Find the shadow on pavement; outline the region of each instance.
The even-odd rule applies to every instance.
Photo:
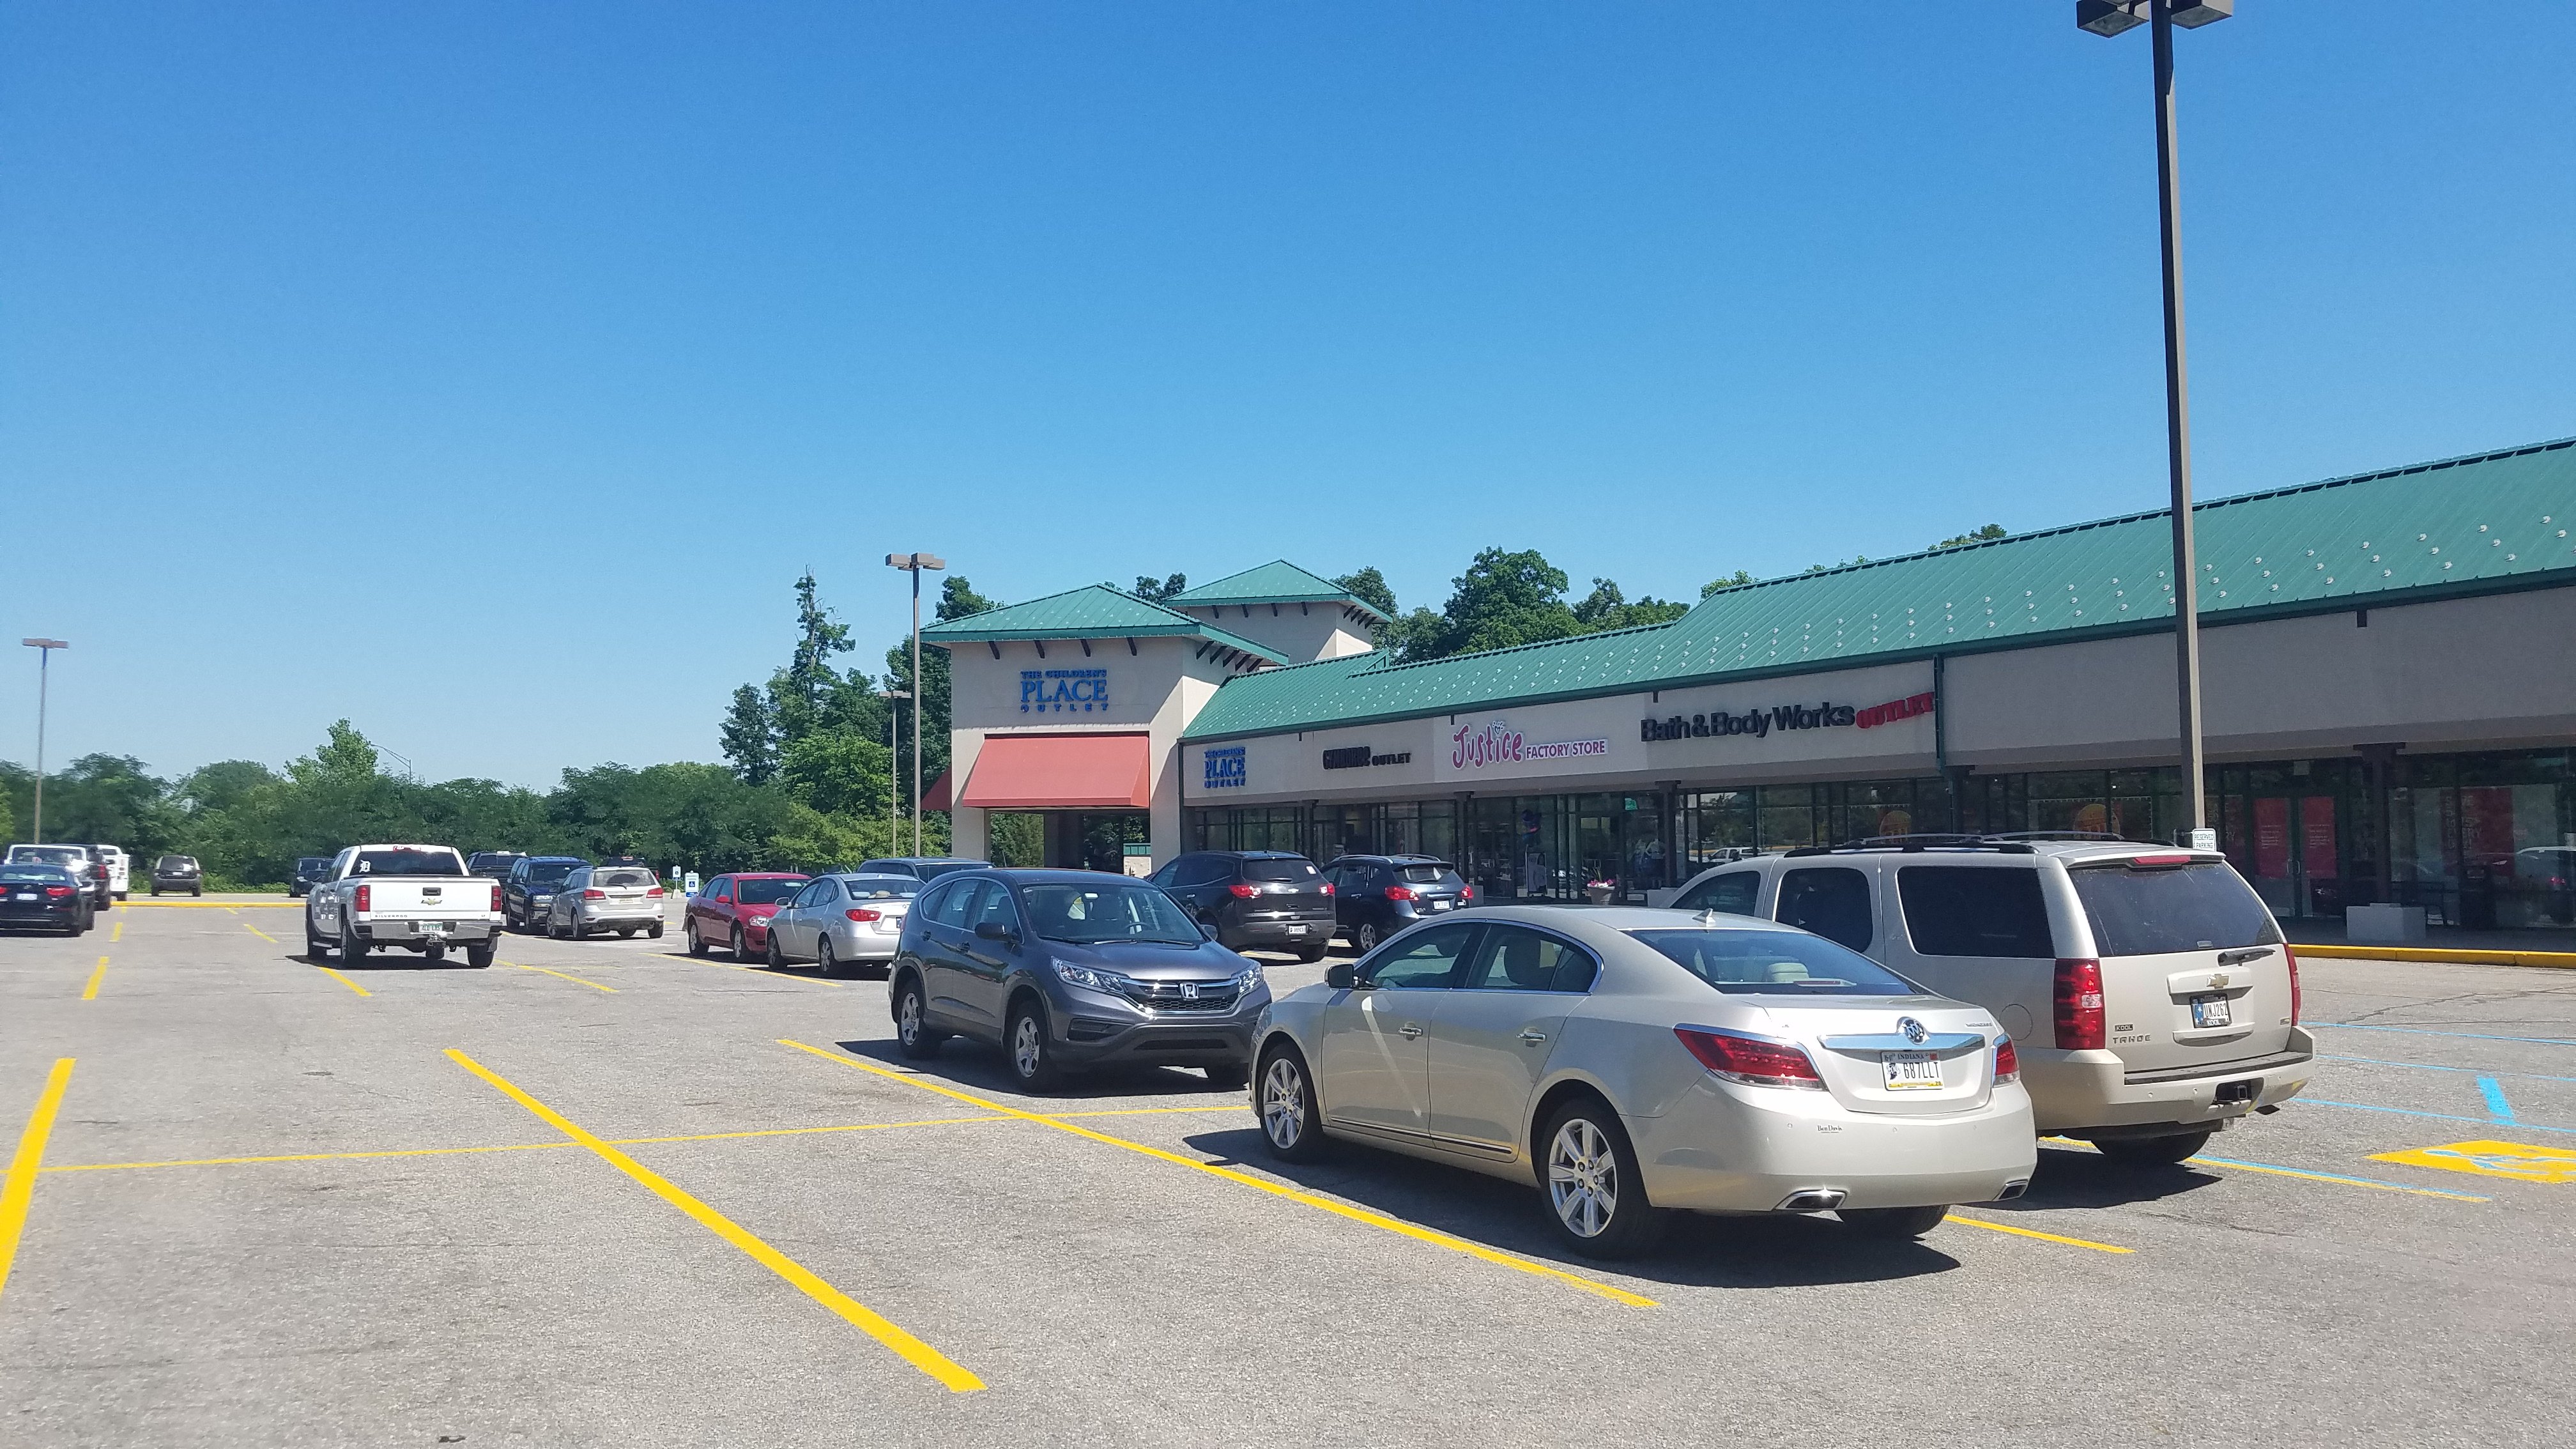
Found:
[[[1032,1104],[1023,1109],[1043,1114],[1055,1103],[1160,1095],[1200,1099],[1184,1105],[1247,1103],[1246,1088],[1235,1086],[1219,1088],[1193,1068],[1140,1066],[1106,1069],[1069,1077],[1061,1088],[1043,1098],[1028,1098],[1009,1074],[1001,1048],[952,1036],[933,1059],[918,1061],[903,1056],[891,1036],[883,1039],[837,1041],[835,1045],[855,1056],[938,1079],[960,1089],[1010,1097]]]
[[[2006,1214],[2029,1211],[2114,1208],[2167,1199],[2218,1184],[2221,1176],[2186,1165],[2134,1165],[2085,1150],[2052,1147],[2042,1143],[2031,1188],[2020,1200],[1979,1206],[1979,1212]]]

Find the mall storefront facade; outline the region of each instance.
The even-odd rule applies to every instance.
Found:
[[[1744,854],[1924,832],[2085,831],[2144,841],[2177,841],[2188,824],[2177,773],[2167,519],[2155,512],[1721,591],[1673,623],[1407,664],[1368,648],[1377,613],[1311,572],[1267,564],[1160,606],[1097,588],[926,630],[954,661],[959,850],[982,853],[991,812],[1133,809],[1137,868],[1198,848],[1420,853],[1456,860],[1487,900],[1657,899],[1703,867]],[[2206,811],[2222,847],[2284,917],[2325,917],[2373,901],[2422,906],[2430,922],[2483,929],[2569,926],[2576,865],[2576,445],[2561,441],[2199,505]],[[1106,670],[1108,704],[1087,712],[1049,701],[1059,670]],[[1129,745],[1067,741],[1127,731]]]

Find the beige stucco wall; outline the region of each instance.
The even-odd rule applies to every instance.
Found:
[[[1288,603],[1193,608],[1182,611],[1212,624],[1215,628],[1277,652],[1285,663],[1301,663],[1365,652],[1373,647],[1361,623],[1343,605]]]

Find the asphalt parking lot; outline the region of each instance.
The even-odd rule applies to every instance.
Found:
[[[1638,1443],[1821,1439],[1870,1444],[2566,1444],[2576,1427],[2576,973],[2349,961],[2307,963],[2307,1012],[2328,1054],[2304,1102],[2222,1136],[2185,1168],[2132,1171],[2074,1145],[2049,1145],[2027,1199],[1964,1210],[1918,1245],[1864,1241],[1827,1218],[1685,1220],[1656,1257],[1609,1268],[1559,1254],[1531,1190],[1355,1148],[1286,1174],[1263,1157],[1243,1099],[1176,1070],[1093,1080],[1056,1099],[1014,1096],[996,1054],[958,1042],[925,1072],[895,1056],[882,983],[688,959],[678,941],[512,938],[490,971],[392,954],[346,974],[304,961],[295,909],[135,902],[80,939],[0,938],[0,1150],[15,1149],[0,1216],[0,1441],[13,1445],[358,1444]],[[1272,959],[1281,992],[1322,973]]]

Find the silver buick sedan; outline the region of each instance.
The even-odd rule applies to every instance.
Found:
[[[1706,912],[1514,906],[1422,923],[1272,1005],[1256,1025],[1252,1102],[1271,1153],[1303,1161],[1339,1137],[1542,1187],[1560,1235],[1579,1253],[1614,1258],[1650,1247],[1668,1209],[1734,1214],[1837,1212],[1845,1223],[1872,1234],[1913,1238],[1931,1230],[1953,1204],[2010,1199],[2025,1191],[2037,1161],[2032,1115],[2009,1037],[1985,1009],[1932,995],[1843,946],[1771,921]]]

